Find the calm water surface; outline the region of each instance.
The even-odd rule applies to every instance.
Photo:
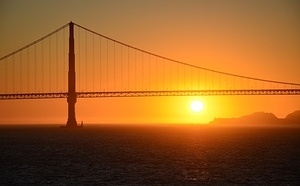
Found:
[[[8,126],[2,125],[0,129],[0,185],[143,185],[214,185],[218,184],[227,185],[245,184],[256,185],[297,185],[300,181],[300,151],[299,147],[300,141],[300,128],[236,128],[181,126],[145,126],[141,125],[131,126],[110,125],[88,126],[82,129],[61,129],[57,125],[17,126]]]

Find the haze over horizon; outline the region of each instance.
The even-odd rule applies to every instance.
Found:
[[[36,0],[26,1],[11,0],[7,1],[0,0],[0,57],[18,49],[71,21],[115,39],[164,56],[191,64],[230,73],[266,79],[300,83],[300,11],[300,2],[291,0],[261,1],[257,0],[249,1],[208,1],[204,0],[198,1],[191,0],[187,1],[180,0],[170,1],[139,1],[135,0],[123,1],[114,0],[110,1],[69,1],[40,1]],[[260,111],[274,113],[277,117],[282,118],[294,111],[300,109],[300,101],[299,96],[204,96],[202,97],[163,97],[78,99],[76,106],[77,122],[83,121],[89,123],[207,123],[217,117],[219,118],[238,117]],[[67,103],[65,99],[54,99],[52,100],[17,100],[1,101],[0,124],[9,123],[65,123],[67,118]],[[201,100],[205,106],[201,112],[192,112],[189,106],[193,100]]]

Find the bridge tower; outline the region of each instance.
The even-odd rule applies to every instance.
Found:
[[[77,100],[76,90],[75,63],[74,36],[74,24],[75,23],[71,22],[69,24],[69,60],[68,79],[68,95],[67,99],[68,105],[68,118],[67,122],[66,127],[77,127],[77,123],[75,115],[75,104]]]

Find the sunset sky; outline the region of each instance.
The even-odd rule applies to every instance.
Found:
[[[258,78],[300,83],[300,2],[296,0],[251,0],[247,1],[229,0],[164,0],[112,0],[108,1],[94,0],[81,1],[77,0],[55,0],[49,1],[31,0],[27,1],[15,0],[6,1],[0,0],[0,57],[26,45],[71,21],[102,34],[131,45],[164,56],[191,64],[220,71]],[[206,123],[217,117],[237,117],[259,111],[272,112],[278,117],[284,117],[291,112],[300,109],[300,96],[204,96],[202,97],[159,97],[78,99],[76,106],[76,116],[78,122],[83,121],[87,123]],[[22,100],[0,101],[0,124],[11,123],[65,123],[67,119],[67,99],[51,99],[49,100]],[[203,102],[204,108],[200,113],[191,112],[190,105],[193,100],[199,100]]]

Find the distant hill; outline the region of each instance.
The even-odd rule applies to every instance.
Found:
[[[236,126],[285,126],[296,125],[300,127],[300,110],[299,110],[287,115],[286,118],[282,119],[278,118],[272,113],[258,112],[248,115],[237,118],[215,118],[214,120],[210,122],[210,124],[215,125],[222,125],[227,126],[225,125]]]
[[[286,118],[285,117],[286,122],[293,124],[299,124],[300,126],[300,110],[296,110],[298,111],[294,111],[294,112],[287,115]]]

